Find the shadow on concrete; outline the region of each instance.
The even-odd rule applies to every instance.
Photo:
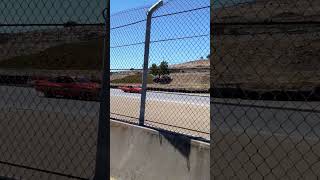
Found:
[[[163,130],[161,130],[160,132],[159,130],[160,138],[160,144],[162,144],[162,137],[166,139],[176,150],[186,158],[187,162],[188,170],[190,170],[190,163],[189,158],[191,150],[191,140],[189,137],[179,134]]]

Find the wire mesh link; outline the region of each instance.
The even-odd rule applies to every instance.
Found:
[[[157,127],[158,126],[173,131],[203,138],[209,139],[209,96],[208,92],[209,86],[209,70],[210,64],[207,58],[210,53],[210,1],[189,1],[174,0],[166,2],[153,16],[152,25],[150,59],[150,65],[158,65],[158,72],[154,72],[151,67],[151,74],[154,76],[153,83],[147,86],[154,88],[159,92],[148,92],[147,97],[147,106],[146,113],[148,125]],[[161,90],[170,91],[170,93],[161,92]],[[168,65],[166,73],[165,62]],[[156,102],[159,98],[160,102]]]
[[[147,99],[145,115],[145,125],[151,127],[163,129],[209,140],[209,95],[208,91],[209,87],[209,61],[207,57],[209,54],[210,28],[209,1],[190,1],[172,0],[166,2],[152,14],[150,54],[147,87]],[[113,95],[111,98],[111,113],[113,118],[128,121],[134,123],[138,123],[140,110],[141,88],[143,67],[146,25],[147,12],[149,8],[144,7],[115,14],[111,16],[111,55],[111,64],[112,68],[111,85],[115,88],[111,91]]]
[[[144,40],[146,17],[147,7],[141,7],[121,12],[111,15],[110,42],[111,75],[110,79],[111,85],[111,99],[110,103],[111,107],[111,118],[121,120],[137,123],[139,117],[140,95],[138,94],[127,94],[119,89],[128,84],[137,84],[141,83],[141,70],[143,62],[144,44]]]
[[[318,179],[320,170],[319,153],[319,96],[318,54],[319,26],[318,15],[319,3],[315,1],[258,0],[254,1],[223,1],[217,0],[213,2],[211,27],[213,40],[211,82],[212,86],[211,113],[211,137],[212,141],[211,148],[211,177],[218,179]]]
[[[75,2],[70,0],[64,1],[43,1],[19,0],[15,1],[3,0],[0,4],[0,123],[1,132],[0,141],[0,176],[15,179],[91,179],[94,173],[99,105],[98,100],[102,66],[103,38],[105,34],[104,23],[102,12],[106,6],[105,1],[95,1],[83,0]]]

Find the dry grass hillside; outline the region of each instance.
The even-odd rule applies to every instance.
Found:
[[[210,66],[210,61],[207,59],[202,59],[200,60],[188,61],[188,62],[177,64],[171,65],[168,67],[173,68],[209,68]]]
[[[215,22],[221,22],[225,23],[234,22],[264,22],[271,21],[276,22],[303,21],[320,21],[320,1],[316,0],[253,0],[246,3],[237,4],[236,1],[226,1],[218,0],[216,4],[222,5],[224,1],[229,3],[222,8],[216,8],[213,13],[214,17],[213,18]],[[234,4],[229,4],[232,2]],[[215,3],[212,5],[215,6]]]
[[[15,57],[22,56],[28,56],[31,54],[41,54],[49,48],[61,47],[66,44],[74,44],[82,42],[83,43],[90,41],[93,41],[98,39],[102,39],[103,34],[104,30],[102,26],[100,27],[70,27],[49,29],[45,29],[29,31],[25,32],[13,33],[0,33],[0,61],[7,60]]]
[[[286,21],[287,23],[267,24],[215,24],[211,24],[211,28],[215,29],[213,36],[214,40],[213,43],[214,49],[212,50],[216,55],[212,62],[214,69],[212,69],[212,82],[218,86],[235,85],[245,88],[256,89],[309,89],[319,85],[320,81],[320,61],[319,57],[320,51],[320,25],[299,22],[310,20],[320,20],[320,1],[311,1],[307,5],[305,1],[289,0],[257,0],[257,3],[250,4],[232,7],[225,9],[217,9],[213,15],[217,22],[222,22],[227,23],[231,22],[274,21],[282,22]],[[288,23],[291,21],[296,21],[296,23]]]
[[[176,89],[199,90],[209,90],[210,74],[209,68],[210,66],[210,62],[207,58],[206,60],[197,60],[185,62],[185,63],[169,65],[169,69],[176,70],[170,74],[171,79],[172,77],[172,82],[169,84],[158,84],[153,82],[150,78],[148,87],[159,88],[171,88]],[[140,72],[127,71],[129,72],[115,73],[111,76],[111,83],[115,85],[118,84],[128,84],[128,77],[132,77],[132,83],[141,83],[141,78],[142,76]],[[140,79],[140,81],[135,80],[137,75]],[[119,83],[122,81],[127,83]],[[135,74],[135,76],[132,75]]]

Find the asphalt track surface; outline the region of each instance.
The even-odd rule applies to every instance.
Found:
[[[216,99],[212,101],[211,112],[211,116],[213,117],[213,121],[211,121],[212,130],[218,130],[222,132],[234,132],[238,134],[252,134],[284,136],[301,139],[302,138],[307,138],[315,140],[320,139],[320,102],[284,101],[256,101],[250,100],[228,99]]]
[[[25,179],[66,179],[71,176],[85,178],[92,177],[95,161],[96,144],[97,124],[99,116],[99,103],[95,101],[88,101],[60,98],[45,98],[42,93],[37,93],[33,88],[9,86],[0,86],[0,140],[1,144],[0,151],[1,156],[0,161],[0,174],[10,177],[22,177]],[[167,105],[166,108],[162,108],[162,112],[173,106],[178,109],[170,109],[172,115],[176,115],[175,118],[171,118],[166,114],[159,115],[152,109],[147,111],[148,117],[156,117],[155,122],[164,117],[167,124],[176,123],[178,126],[183,124],[191,129],[183,132],[192,133],[192,129],[198,124],[187,124],[183,121],[187,116],[194,115],[198,108],[206,111],[205,119],[201,120],[206,122],[206,127],[207,137],[209,134],[209,99],[208,95],[188,95],[164,93],[152,92],[148,92],[148,102],[153,106]],[[140,94],[123,93],[121,90],[111,89],[111,100],[116,104],[110,105],[117,110],[121,110],[130,115],[133,108],[135,111],[135,118],[138,118],[137,110],[140,100]],[[185,108],[189,108],[183,112],[190,113],[183,116],[177,114]],[[172,130],[166,126],[154,123],[152,125]]]
[[[1,156],[0,169],[0,174],[20,174],[24,176],[28,175],[32,179],[50,179],[48,173],[38,177],[39,171],[29,170],[22,168],[13,168],[13,165],[7,166],[4,162],[52,171],[64,174],[80,177],[91,177],[95,158],[96,132],[99,107],[99,102],[57,98],[46,98],[31,88],[27,88],[8,86],[0,86],[0,139],[1,145],[0,152]],[[287,145],[277,147],[288,147],[288,152],[292,152],[291,145],[301,144],[306,148],[305,153],[310,146],[302,142],[308,142],[314,147],[319,145],[320,129],[320,102],[313,102],[257,101],[233,99],[214,99],[210,102],[208,95],[187,95],[157,92],[148,92],[148,99],[153,105],[164,104],[176,107],[181,107],[185,109],[170,109],[172,115],[176,115],[174,119],[163,116],[170,123],[177,123],[191,115],[195,115],[197,108],[203,111],[191,118],[195,122],[182,122],[189,128],[196,127],[195,131],[202,127],[204,131],[208,131],[209,120],[208,115],[208,109],[211,108],[211,124],[212,140],[221,145],[217,139],[224,139],[231,143],[237,143],[243,147],[254,140],[271,144],[263,145],[267,148],[284,141],[271,140],[282,136],[288,141]],[[111,93],[112,99],[124,99],[119,109],[129,110],[129,105],[132,101],[138,106],[140,95],[126,93],[112,89]],[[202,120],[204,126],[199,125],[198,120],[202,112],[206,112]],[[54,177],[50,175],[51,179],[62,179],[61,175]],[[181,114],[181,110],[190,114]],[[265,136],[269,140],[263,139]]]
[[[202,116],[200,112],[196,112],[198,106],[206,110],[206,117],[200,117],[202,122],[202,127],[194,127],[195,131],[205,132],[208,139],[209,133],[209,116],[210,98],[208,94],[184,94],[161,92],[147,92],[147,102],[157,102],[153,106],[159,107],[150,109],[151,114],[149,115],[149,119],[153,127],[159,127],[168,130],[173,130],[179,132],[179,127],[189,130],[181,132],[194,136],[199,136],[198,134],[188,133],[188,131],[193,131],[193,124],[188,124],[188,122],[183,122],[183,116],[179,117],[178,118],[180,109],[190,108],[184,116],[197,118],[197,116]],[[42,93],[36,92],[33,88],[25,87],[4,86],[0,86],[0,109],[13,112],[16,110],[26,110],[57,113],[61,113],[78,117],[86,117],[97,118],[99,111],[99,103],[95,101],[86,101],[77,99],[55,98],[45,98]],[[139,113],[139,106],[136,105],[140,102],[140,94],[132,93],[125,93],[118,89],[111,89],[111,99],[115,99],[111,105],[111,116],[115,114],[123,120],[128,120],[131,122],[138,122]],[[169,118],[163,121],[161,120],[162,116],[156,117],[157,109],[162,106],[167,104],[174,105],[170,112],[173,116],[172,120],[179,123],[172,123],[173,128],[170,128],[171,123]],[[131,104],[131,109],[127,109],[129,104]],[[118,111],[113,111],[115,105]],[[157,125],[157,121],[161,121],[163,122]],[[118,100],[120,102],[113,103]]]
[[[37,92],[32,88],[19,87],[7,86],[0,86],[0,108],[11,108],[22,109],[35,110],[61,112],[75,114],[83,112],[88,115],[93,115],[99,111],[99,103],[94,101],[84,101],[75,99],[55,98],[47,98],[43,96],[43,94]],[[197,95],[189,94],[189,95],[169,93],[157,92],[147,92],[147,99],[162,102],[167,102],[180,103],[201,106],[210,106],[210,99],[209,95]],[[140,100],[140,94],[132,93],[125,93],[120,90],[116,89],[111,89],[110,93],[112,97],[123,97]]]
[[[285,135],[312,138],[316,138],[320,137],[320,102],[299,102],[277,101],[261,101],[230,99],[212,99],[212,105],[211,110],[212,120],[211,124],[213,129],[217,129],[228,131],[232,130],[238,132],[260,133]],[[99,109],[99,103],[92,101],[86,101],[58,98],[45,98],[42,94],[38,93],[33,89],[29,88],[6,86],[0,86],[0,109],[23,109],[50,112],[61,112],[74,115],[97,116]],[[208,94],[184,94],[161,92],[147,92],[147,100],[154,101],[188,105],[210,107],[210,98]],[[138,101],[140,100],[140,94],[129,93],[125,93],[117,89],[111,89],[111,97],[121,97]],[[124,103],[123,108],[127,107]]]

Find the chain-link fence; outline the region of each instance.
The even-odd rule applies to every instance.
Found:
[[[211,82],[212,86],[211,113],[211,178],[216,179],[318,179],[320,175],[319,106],[319,48],[320,2],[313,0],[277,0],[231,1],[213,0],[212,5],[212,20],[211,24],[212,34],[212,61]]]
[[[143,7],[115,14],[111,16],[111,68],[112,72],[111,79],[111,117],[115,119],[136,123],[150,127],[158,128],[205,139],[209,139],[210,118],[209,107],[209,92],[210,64],[208,59],[210,52],[210,0],[204,0],[189,1],[182,0],[171,0],[151,6]],[[150,37],[148,37],[148,29],[150,32]],[[143,92],[146,87],[146,93]]]
[[[108,1],[96,0],[84,0],[76,1],[70,0],[60,1],[50,0],[44,1],[22,0],[1,0],[0,5],[0,132],[0,176],[15,179],[90,179],[94,176],[96,159],[99,109],[99,102],[93,100],[99,97],[103,54],[103,49],[105,30],[105,20],[102,15]]]

